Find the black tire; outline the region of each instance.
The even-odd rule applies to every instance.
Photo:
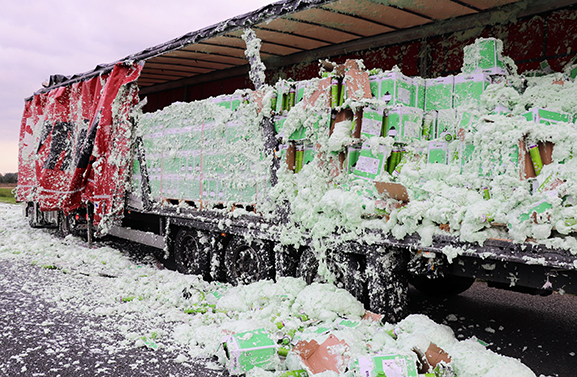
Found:
[[[274,248],[275,265],[276,275],[278,277],[295,277],[297,273],[297,269],[299,265],[299,258],[300,254],[296,248],[292,245],[283,245],[277,244]]]
[[[445,297],[454,296],[464,292],[472,286],[475,281],[475,278],[450,275],[445,275],[441,277],[429,278],[425,276],[409,276],[409,282],[422,294],[433,297]]]
[[[296,277],[302,278],[309,286],[313,282],[321,280],[318,275],[319,265],[319,261],[317,257],[312,249],[307,246],[303,251],[299,259],[299,262],[296,271]]]
[[[364,285],[364,279],[361,270],[361,265],[356,255],[337,252],[327,256],[327,266],[329,270],[335,277],[335,285],[340,288],[345,289],[361,302],[365,302]],[[323,282],[326,280],[318,274],[319,266],[319,261],[312,249],[307,247],[301,255],[297,269],[296,276],[302,278],[308,284],[315,282]]]
[[[226,248],[224,257],[227,281],[233,285],[248,284],[265,279],[271,279],[274,275],[274,269],[272,248],[272,244],[267,241],[256,239],[249,242],[242,237],[236,235],[229,243]]]
[[[384,321],[391,323],[397,322],[403,319],[408,313],[408,287],[409,285],[406,272],[406,264],[405,255],[402,250],[392,248],[384,250],[380,248],[369,251],[367,256],[366,265],[367,303],[367,309],[375,313],[383,314],[385,316]]]
[[[209,245],[203,245],[200,240],[204,234],[200,231],[187,228],[181,228],[178,231],[174,241],[174,259],[177,270],[184,274],[201,275],[203,279],[208,280],[210,277],[210,268]]]

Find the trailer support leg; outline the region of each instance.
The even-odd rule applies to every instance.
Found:
[[[390,323],[398,322],[407,315],[408,305],[408,282],[405,271],[406,262],[404,253],[401,249],[380,247],[376,249],[371,250],[367,256],[367,264],[366,275],[368,292],[369,310],[381,314],[385,316],[383,320]]]

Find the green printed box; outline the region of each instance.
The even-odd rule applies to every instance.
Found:
[[[457,125],[458,121],[457,117],[457,113],[455,109],[444,109],[442,110],[437,110],[436,121],[436,127],[435,125],[436,134],[435,135],[437,139],[441,139],[446,141],[450,141],[456,138]]]
[[[361,123],[361,134],[369,138],[375,136],[382,136],[382,132],[384,121],[384,108],[373,106],[369,106],[363,109],[363,117]]]
[[[449,77],[444,77],[429,79],[425,79],[425,111],[447,109],[451,109],[453,106],[454,82],[454,76],[447,76]]]
[[[286,121],[287,117],[285,116],[275,116],[274,122],[275,128],[277,135],[284,138],[285,137],[284,130],[284,125]],[[301,126],[289,136],[288,140],[302,140],[306,138],[306,128],[303,126]]]
[[[347,148],[347,155],[346,159],[347,173],[353,173],[353,172],[355,168],[361,152],[361,147],[359,146],[350,146],[348,147]]]
[[[233,375],[243,374],[256,367],[264,369],[270,369],[279,361],[277,354],[276,343],[268,333],[262,328],[257,330],[235,334],[227,338],[224,345],[227,357],[229,361],[227,365],[229,373]]]
[[[494,38],[477,38],[474,44],[464,47],[464,58],[462,70],[463,73],[486,73],[494,75],[506,75],[508,72],[504,63],[502,54],[503,48],[503,44],[501,40]]]
[[[559,112],[541,108],[534,108],[520,115],[529,121],[533,121],[533,122],[547,125],[556,124],[560,122],[571,122],[571,117],[569,113]]]
[[[491,82],[489,75],[484,73],[475,73],[473,74],[462,74],[454,76],[454,90],[453,105],[455,108],[460,106],[479,107],[481,96],[486,88]]]
[[[431,164],[448,164],[448,154],[449,156],[448,147],[448,143],[445,141],[431,141],[428,145],[427,162]]]
[[[416,88],[413,79],[404,75],[400,72],[396,71],[386,71],[380,78],[380,89],[378,98],[384,101],[390,106],[403,105],[412,107],[416,107]]]
[[[476,125],[479,117],[470,112],[466,111],[457,111],[458,125],[459,130],[463,130],[463,132],[476,132],[477,130]]]
[[[391,151],[385,146],[380,146],[376,156],[372,154],[370,146],[366,143],[364,143],[359,154],[356,164],[353,170],[353,174],[357,176],[371,179],[375,179],[381,172],[387,168],[387,159]]]
[[[219,96],[212,98],[211,102],[216,105],[219,106],[229,109],[231,109],[231,97],[227,95],[223,95]]]
[[[235,110],[242,104],[243,100],[243,96],[240,94],[234,94],[230,96],[230,109],[234,111]]]
[[[304,99],[305,92],[307,87],[311,84],[312,80],[303,80],[305,81],[300,81],[296,83],[296,93],[295,104],[298,103]]]
[[[283,132],[284,124],[286,120],[287,117],[285,116],[275,116],[274,119],[274,124],[277,135],[282,136],[283,136]]]
[[[393,137],[396,142],[408,143],[422,139],[422,131],[423,113],[421,109],[403,106],[398,106],[391,109],[386,110],[385,113],[384,128],[387,136]]]
[[[352,366],[355,371],[355,375],[366,377],[417,377],[419,376],[417,368],[416,356],[411,354],[409,355],[386,355],[364,356],[360,357],[352,363]]]
[[[371,75],[373,76],[369,76],[369,85],[371,90],[371,94],[373,98],[380,98],[380,86],[381,80],[380,76],[376,75]]]

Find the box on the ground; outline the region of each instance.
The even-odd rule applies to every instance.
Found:
[[[360,376],[373,377],[381,376],[383,375],[387,377],[418,377],[417,363],[416,356],[412,354],[406,355],[384,355],[366,356],[360,357],[352,363],[352,367]]]
[[[299,341],[293,350],[301,359],[303,363],[313,374],[322,373],[328,371],[332,371],[338,373],[343,373],[347,363],[346,357],[349,351],[349,347],[344,340],[339,340],[336,336],[331,334],[324,342],[320,344],[314,340],[308,341]],[[339,348],[341,352],[339,354]]]
[[[226,350],[229,361],[227,365],[230,374],[235,375],[245,373],[255,367],[265,369],[273,367],[278,361],[276,342],[272,338],[264,329],[257,329],[257,330],[234,334],[228,337],[225,341]]]

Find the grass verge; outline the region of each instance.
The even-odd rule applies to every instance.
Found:
[[[8,203],[12,204],[16,204],[16,202],[13,194],[12,193],[13,188],[0,188],[0,202]]]

